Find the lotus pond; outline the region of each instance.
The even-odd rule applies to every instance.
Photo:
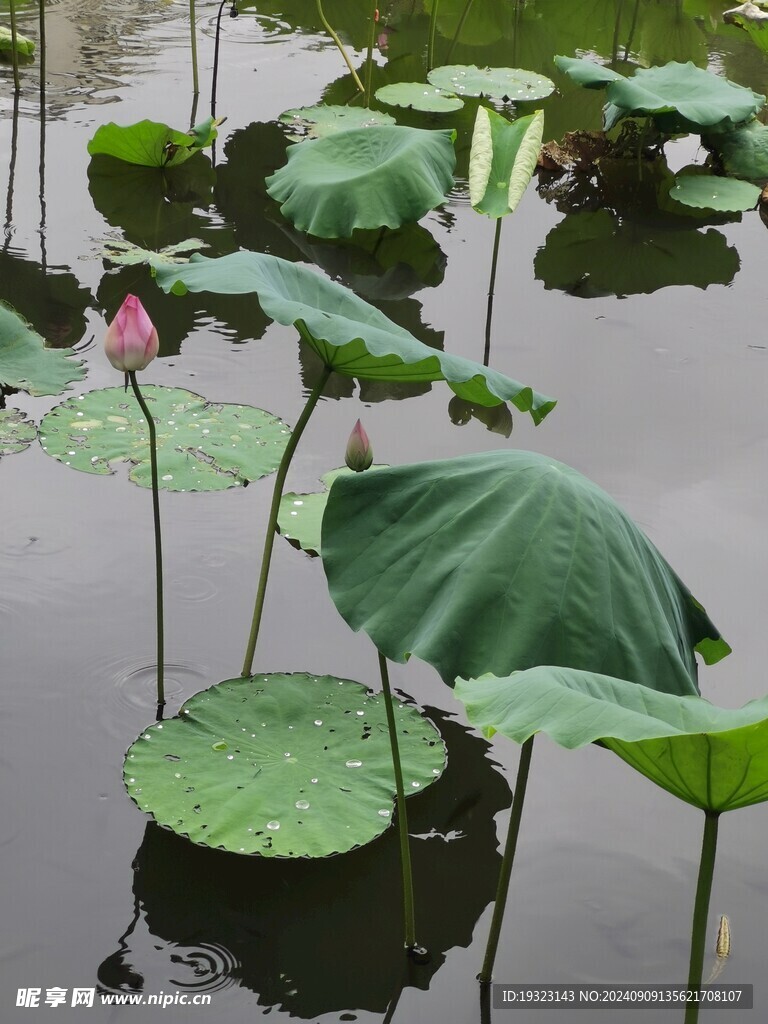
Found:
[[[186,1005],[106,1005],[110,995],[211,997],[188,1011],[205,1024],[249,1019],[447,1023],[570,1020],[568,1009],[490,1010],[477,972],[514,984],[754,985],[754,1010],[718,1009],[721,1022],[766,1020],[768,725],[762,644],[767,593],[768,344],[762,330],[768,73],[767,10],[715,0],[401,0],[378,6],[346,0],[195,4],[199,96],[195,96],[188,2],[56,0],[0,0],[0,154],[4,233],[0,243],[0,396],[3,865],[2,1020],[163,1020]],[[137,296],[158,333],[159,355],[133,377],[156,421],[165,647],[157,645],[153,496],[147,421],[102,344],[127,295]],[[581,1010],[580,1020],[696,1019],[690,1010]],[[494,899],[511,819],[517,842],[506,901]],[[396,737],[406,799],[397,799],[391,737]],[[73,1003],[73,989],[96,990],[87,1014]]]

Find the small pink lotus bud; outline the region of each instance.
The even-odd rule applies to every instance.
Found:
[[[115,318],[109,326],[104,341],[105,352],[111,364],[117,369],[126,373],[144,369],[158,353],[159,341],[156,329],[137,296],[130,295],[126,297]]]
[[[356,472],[361,472],[368,469],[372,465],[373,459],[373,451],[368,437],[359,419],[358,419],[350,435],[346,450],[345,458],[346,464],[350,469]]]

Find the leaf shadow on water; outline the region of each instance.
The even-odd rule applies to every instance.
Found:
[[[226,978],[215,967],[206,979],[202,967],[194,982],[195,991],[213,990],[234,982],[257,993],[262,1006],[278,1006],[304,1020],[350,1008],[384,1013],[403,983],[401,884],[397,833],[391,828],[378,841],[340,857],[298,861],[263,860],[209,851],[184,841],[150,822],[135,859],[133,889],[137,910],[117,949],[99,966],[98,980],[105,991],[141,991],[149,974],[154,982],[163,945],[223,949]],[[453,946],[469,947],[476,923],[493,896],[500,859],[493,816],[511,804],[507,783],[486,754],[489,747],[444,711],[428,707],[448,746],[448,766],[442,779],[409,804],[409,832],[423,841],[412,843],[421,939],[431,951],[430,963],[415,968],[405,983],[425,990]],[[168,969],[172,980],[179,958],[171,954]]]

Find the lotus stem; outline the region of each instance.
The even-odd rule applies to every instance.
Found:
[[[15,0],[10,0],[9,7],[11,31],[11,53],[15,93],[20,92],[20,82],[18,62],[17,39],[17,25]]]
[[[330,367],[325,366],[319,379],[309,395],[303,410],[290,436],[279,465],[276,476],[265,537],[256,597],[248,643],[241,675],[246,677],[251,675],[256,645],[263,611],[280,502],[287,473],[294,453],[304,430],[332,371]]]
[[[478,978],[482,985],[490,985],[505,910],[510,880],[516,849],[526,791],[534,738],[530,737],[522,746],[520,756],[506,843],[498,883],[492,920],[483,966]]]
[[[382,653],[378,652],[379,666],[385,703],[396,788],[397,820],[400,845],[403,894],[404,928],[406,951],[410,953],[417,948],[415,929],[415,916],[412,871],[410,853],[406,804],[393,703],[386,659]]]
[[[373,60],[373,51],[375,42],[377,19],[378,21],[378,0],[372,0],[372,5],[370,21],[370,28],[366,62],[366,76],[364,100],[364,106],[369,107],[371,102],[372,94]]]
[[[636,0],[629,32],[624,52],[624,61],[627,62],[636,28],[639,9],[640,0]]]
[[[434,64],[434,47],[435,41],[437,16],[439,5],[439,0],[432,0],[432,8],[430,17],[430,21],[427,52],[427,72],[432,71]]]
[[[13,234],[13,211],[15,176],[18,142],[18,135],[19,93],[15,92],[13,103],[12,126],[7,190],[6,195],[6,205],[4,231],[3,254],[8,251]]]
[[[45,0],[39,0],[39,52],[40,84],[41,95],[43,98],[45,93],[46,61],[46,41],[45,18]]]
[[[618,55],[618,40],[620,31],[622,11],[624,0],[618,0],[618,4],[611,51],[612,55],[611,64],[616,63]]]
[[[198,64],[197,51],[196,28],[196,23],[195,0],[189,0],[190,32],[193,81],[193,92],[196,96],[199,92]]]
[[[502,218],[498,217],[496,223],[496,227],[493,251],[488,294],[485,332],[484,365],[489,366],[492,324],[492,319],[495,285],[502,224]]]
[[[165,705],[164,682],[164,625],[163,602],[163,570],[161,530],[159,504],[159,490],[156,443],[156,431],[154,419],[145,401],[138,384],[135,371],[129,371],[128,375],[135,396],[145,418],[149,434],[155,546],[156,582],[157,659],[157,712],[158,721],[162,716],[162,709]]]
[[[719,817],[719,812],[706,811],[692,926],[690,959],[687,985],[688,989],[697,991],[701,988],[706,939],[707,923],[716,853]],[[686,1002],[685,1024],[697,1024],[699,1013],[699,1002]]]
[[[321,0],[316,0],[316,4],[319,16],[323,25],[334,41],[348,67],[357,88],[360,93],[365,94],[365,88],[359,78],[339,37],[327,20],[323,10]]]
[[[211,94],[211,106],[210,113],[211,117],[215,119],[217,88],[219,53],[220,41],[221,21],[224,8],[230,0],[221,0],[217,15],[215,37]]]
[[[449,63],[455,47],[465,23],[474,0],[466,0],[466,3],[459,20],[456,30],[445,59],[445,64]]]

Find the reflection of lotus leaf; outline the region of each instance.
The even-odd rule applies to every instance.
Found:
[[[15,409],[1,409],[0,414],[0,456],[11,454],[25,450],[37,436],[37,429],[34,423],[26,419],[25,414]]]
[[[535,276],[546,288],[565,291],[572,295],[587,298],[606,295],[646,294],[668,286],[695,286],[703,289],[713,284],[729,284],[739,269],[740,263],[737,250],[727,244],[726,238],[716,230],[669,229],[647,225],[639,221],[623,221],[606,210],[568,214],[548,235],[534,262]]]
[[[9,306],[0,301],[0,385],[24,391],[34,396],[53,395],[61,394],[71,382],[82,380],[86,372],[82,361],[69,358],[73,353],[71,349],[48,349],[43,339]]]
[[[126,788],[141,809],[150,812],[160,824],[202,845],[238,853],[275,857],[323,857],[351,850],[380,836],[391,824],[395,793],[394,775],[384,699],[361,684],[328,676],[270,674],[224,681],[188,699],[177,717],[149,727],[127,752],[124,773]],[[399,703],[395,708],[401,761],[408,796],[425,789],[441,774],[445,763],[444,747],[436,728],[413,708]]]

